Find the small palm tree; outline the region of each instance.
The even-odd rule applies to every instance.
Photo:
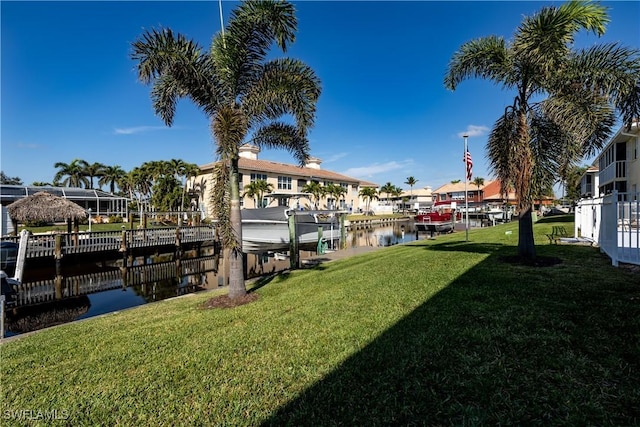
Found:
[[[381,194],[383,193],[387,195],[386,200],[389,205],[390,203],[390,196],[392,192],[393,192],[395,187],[391,182],[386,182],[380,189],[379,193]]]
[[[265,180],[255,180],[249,184],[244,187],[245,191],[241,197],[248,196],[254,200],[254,207],[261,208],[265,207],[263,201],[265,193],[268,194],[273,192],[273,185],[269,183]]]
[[[254,0],[241,3],[234,11],[224,31],[215,35],[209,51],[205,51],[195,42],[168,29],[146,31],[133,45],[132,59],[136,60],[139,80],[146,84],[152,84],[151,96],[154,109],[167,125],[172,125],[178,98],[188,97],[209,117],[216,148],[216,156],[220,162],[214,169],[214,208],[224,247],[230,250],[229,298],[236,299],[245,295],[239,179],[239,147],[248,142],[258,146],[288,149],[302,166],[309,157],[308,131],[314,124],[316,104],[320,94],[320,82],[311,68],[298,60],[288,58],[268,59],[269,49],[275,43],[284,51],[294,41],[297,24],[293,5],[285,1]]]
[[[375,199],[378,199],[378,193],[375,188],[371,187],[363,187],[359,192],[359,196],[362,198],[365,203],[365,214],[368,214],[370,210],[370,202]]]
[[[557,178],[559,167],[568,161],[574,161],[601,148],[613,131],[616,111],[620,113],[625,123],[630,125],[633,118],[640,116],[640,61],[638,50],[626,48],[617,44],[597,45],[578,51],[573,49],[574,35],[582,29],[602,35],[609,20],[604,6],[586,1],[573,0],[558,6],[547,6],[532,16],[524,18],[510,43],[497,36],[484,37],[463,44],[451,59],[444,82],[446,87],[453,90],[465,79],[479,77],[491,80],[516,93],[513,103],[495,123],[488,141],[488,153],[493,171],[502,184],[513,183],[518,200],[519,222],[518,254],[525,258],[535,258],[532,218],[533,197]]]
[[[410,187],[410,200],[414,199],[413,198],[412,192],[413,186],[417,184],[418,180],[413,177],[414,176],[409,176],[405,182],[405,184],[409,185]]]
[[[478,191],[478,198],[480,195],[480,187],[482,187],[483,186],[485,181],[484,178],[480,177],[477,177],[471,182],[477,187]]]
[[[326,187],[317,182],[313,181],[304,186],[302,189],[303,192],[308,193],[312,195],[314,200],[314,209],[318,209],[320,203],[322,199],[326,194]]]

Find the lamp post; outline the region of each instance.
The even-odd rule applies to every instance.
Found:
[[[465,241],[468,242],[469,226],[468,195],[467,191],[468,179],[468,165],[467,146],[467,142],[468,134],[465,133],[463,136],[464,140],[464,154],[463,152],[465,163],[465,172],[464,170],[465,178],[465,184],[464,188],[465,200]]]

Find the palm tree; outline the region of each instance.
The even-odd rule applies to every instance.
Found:
[[[224,246],[230,251],[229,298],[236,299],[245,295],[238,163],[240,146],[248,142],[258,146],[288,149],[302,166],[309,157],[308,131],[314,124],[316,104],[321,91],[320,82],[311,68],[298,60],[288,58],[268,59],[269,49],[275,42],[285,53],[288,44],[294,41],[297,24],[293,5],[285,1],[280,2],[257,0],[244,2],[234,10],[224,31],[215,35],[209,51],[205,51],[193,41],[168,29],[146,31],[133,45],[132,58],[137,61],[138,78],[141,82],[152,85],[151,96],[154,110],[168,126],[172,126],[177,100],[184,97],[190,98],[209,118],[216,147],[216,155],[220,162],[214,170],[214,209]]]
[[[182,184],[183,190],[180,209],[182,211],[184,211],[184,203],[185,195],[187,191],[187,186],[189,179],[197,177],[200,172],[200,168],[196,164],[190,163],[185,162],[182,169],[182,173],[181,178],[183,179]]]
[[[89,181],[84,173],[83,161],[79,159],[75,159],[70,163],[56,162],[53,167],[59,169],[54,176],[54,182],[56,185],[60,185],[71,187],[86,187],[89,185]]]
[[[416,180],[413,176],[409,176],[405,182],[405,184],[409,185],[410,187],[410,200],[414,199],[413,198],[412,192],[413,186],[417,184],[418,180]]]
[[[395,186],[390,182],[387,182],[381,187],[379,192],[380,194],[385,193],[387,196],[386,200],[390,205],[390,195],[393,191]]]
[[[0,184],[13,185],[23,185],[22,180],[18,177],[8,177],[4,172],[0,171]]]
[[[396,200],[400,200],[400,203],[403,204],[403,202],[400,197],[403,191],[402,188],[401,188],[397,186],[393,186],[390,193],[392,197]],[[401,209],[404,210],[404,209],[405,208]]]
[[[264,194],[273,192],[273,185],[264,180],[259,179],[252,182],[244,187],[245,191],[241,197],[248,196],[254,200],[254,207],[264,208],[263,204]]]
[[[326,187],[317,182],[313,181],[304,186],[302,189],[303,192],[308,193],[312,195],[314,199],[314,209],[318,209],[319,204],[326,193]]]
[[[110,193],[114,195],[116,184],[127,174],[120,166],[116,165],[117,166],[105,166],[100,177],[97,184],[101,187],[108,184]]]
[[[324,187],[325,193],[329,195],[333,198],[334,202],[333,208],[338,209],[340,199],[347,193],[347,189],[341,185],[329,184]]]
[[[378,199],[378,194],[375,188],[371,187],[364,187],[359,191],[359,195],[365,202],[365,214],[368,214],[370,210],[370,202],[375,199]]]
[[[480,177],[477,177],[471,182],[477,187],[478,191],[478,199],[476,200],[479,200],[480,194],[480,187],[483,186],[485,181],[484,178]]]
[[[202,178],[198,182],[194,182],[189,192],[191,197],[195,196],[195,200],[192,199],[192,209],[195,210],[200,210],[200,201],[201,197],[205,194],[206,188],[206,184],[207,180]],[[194,202],[196,206],[193,206]]]
[[[516,93],[513,103],[495,123],[488,141],[488,153],[493,171],[502,184],[513,183],[518,200],[519,222],[518,255],[524,258],[534,258],[536,254],[533,237],[532,210],[534,196],[556,179],[562,159],[576,161],[582,156],[595,153],[606,141],[615,126],[615,113],[619,112],[627,125],[640,114],[640,72],[638,52],[616,44],[598,45],[579,51],[572,49],[575,34],[583,29],[599,35],[604,33],[608,18],[605,6],[583,1],[570,1],[560,6],[547,6],[532,16],[524,18],[510,43],[499,37],[491,36],[464,43],[451,59],[444,82],[447,88],[454,90],[465,79],[475,77],[489,79]]]
[[[100,178],[103,174],[106,166],[103,164],[98,162],[90,163],[84,160],[80,160],[81,167],[82,165],[84,175],[89,178],[89,188],[94,189],[94,178],[96,177]]]

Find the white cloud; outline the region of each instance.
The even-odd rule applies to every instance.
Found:
[[[489,128],[485,126],[468,125],[466,131],[458,133],[458,137],[462,138],[465,134],[469,136],[470,137],[474,137],[483,136],[487,134],[488,134]]]
[[[341,153],[337,153],[332,155],[327,159],[322,161],[325,163],[329,163],[334,162],[349,155],[349,153],[347,152],[343,152]]]
[[[43,146],[42,145],[33,143],[18,143],[18,148],[31,149],[29,150],[35,149],[39,149]]]
[[[348,176],[355,177],[372,177],[377,174],[388,173],[388,172],[407,168],[407,167],[414,162],[411,160],[406,160],[402,162],[392,161],[384,163],[375,163],[371,165],[367,166],[351,168],[341,173]]]
[[[139,127],[121,128],[115,128],[113,132],[117,135],[128,135],[148,132],[151,131],[164,130],[170,129],[164,126],[137,126]]]

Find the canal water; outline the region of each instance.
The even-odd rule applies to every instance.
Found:
[[[5,319],[5,336],[20,334],[55,325],[109,313],[185,294],[228,286],[228,262],[224,257],[214,253],[212,248],[205,248],[200,254],[188,253],[179,262],[170,254],[135,260],[133,267],[123,268],[122,260],[107,260],[78,265],[64,273],[63,277],[55,277],[55,271],[26,272],[21,294],[16,296],[17,307],[7,307]],[[384,247],[409,242],[417,239],[412,220],[384,224],[358,228],[353,227],[346,234],[345,248],[368,247]],[[246,278],[250,279],[286,270],[291,266],[286,252],[268,252],[259,254],[246,254]],[[327,250],[339,250],[341,241],[327,242]],[[300,260],[316,255],[316,251],[300,251]]]

